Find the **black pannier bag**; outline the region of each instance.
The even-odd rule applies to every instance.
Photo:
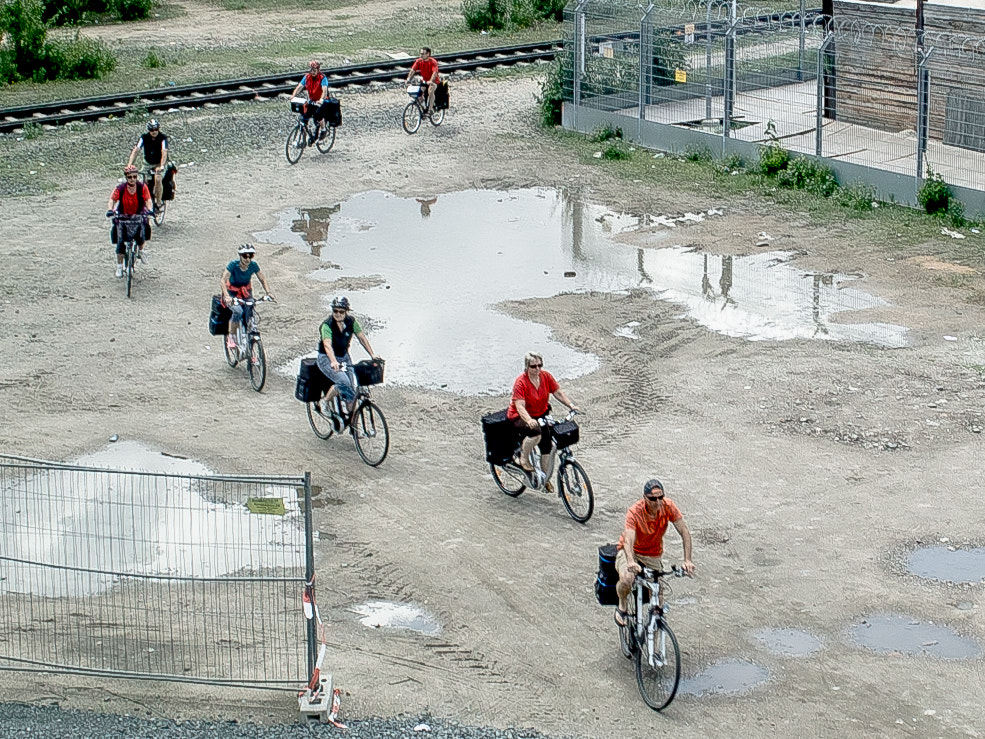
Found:
[[[435,97],[434,101],[435,109],[439,110],[448,109],[450,105],[449,89],[447,81],[441,81],[437,86],[435,90]]]
[[[222,305],[221,295],[213,295],[211,302],[211,311],[209,321],[209,330],[211,335],[224,335],[228,333],[228,324],[232,315],[231,310]]]
[[[380,359],[375,359],[371,360],[363,360],[353,365],[353,369],[356,376],[357,381],[360,386],[367,386],[381,384],[384,379],[384,360]]]
[[[552,435],[558,449],[562,449],[578,443],[579,439],[579,426],[572,420],[555,423],[552,428]]]
[[[598,603],[604,606],[618,605],[618,599],[616,588],[619,578],[615,563],[617,544],[607,544],[599,547],[598,552],[599,565],[595,585],[595,592]]]
[[[175,189],[175,175],[177,170],[177,166],[173,161],[168,161],[166,167],[162,184],[162,199],[165,201],[170,201],[174,199]]]
[[[330,125],[335,126],[341,126],[342,118],[340,102],[337,98],[329,97],[323,104],[323,110],[326,122]]]
[[[312,357],[301,358],[299,373],[296,382],[295,398],[302,402],[317,402],[332,385],[332,381],[323,374],[317,365],[317,359]]]
[[[492,464],[501,465],[509,461],[515,452],[519,434],[512,421],[506,418],[506,409],[482,417],[481,421],[485,440],[486,454],[486,460]]]

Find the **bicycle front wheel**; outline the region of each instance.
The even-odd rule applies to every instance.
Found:
[[[327,126],[323,138],[319,137],[316,142],[316,146],[321,153],[328,153],[333,147],[336,135],[336,126]]]
[[[165,219],[167,206],[167,202],[163,201],[160,206],[155,206],[153,213],[153,219],[156,226],[161,226]]]
[[[661,711],[671,703],[675,696],[679,685],[681,669],[681,660],[676,637],[668,625],[651,610],[649,623],[644,639],[644,643],[640,644],[636,656],[636,674],[639,691],[646,704],[656,711]]]
[[[285,148],[285,152],[288,162],[292,165],[298,162],[302,155],[307,144],[307,130],[301,125],[296,125],[291,131],[288,136]]]
[[[230,347],[228,344],[228,336],[223,337],[223,343],[226,360],[230,367],[236,367],[239,361],[239,351],[238,347]]]
[[[502,465],[497,465],[490,462],[490,469],[494,480],[499,489],[504,493],[512,497],[518,497],[526,488],[527,481],[526,476],[521,469],[512,464]]]
[[[318,401],[306,403],[306,407],[309,423],[315,435],[322,439],[328,439],[335,433],[335,427],[330,416],[330,412],[327,408],[323,410],[323,400]]]
[[[592,487],[587,475],[581,465],[576,460],[567,460],[562,462],[557,475],[559,492],[566,510],[573,519],[581,523],[587,522],[593,513],[594,503]]]
[[[357,409],[351,421],[350,428],[358,453],[366,464],[375,467],[380,465],[385,459],[388,452],[389,440],[387,423],[381,410],[372,401],[365,401]]]
[[[135,267],[136,256],[137,248],[135,244],[129,244],[126,249],[125,264],[126,290],[127,297],[130,298],[132,294],[132,286]]]
[[[248,370],[252,387],[257,392],[261,392],[264,386],[266,377],[266,370],[265,355],[260,337],[256,336],[250,338],[249,345],[248,366]]]
[[[436,127],[440,126],[443,121],[445,114],[445,109],[438,110],[432,110],[429,116],[429,120],[432,125]]]
[[[421,124],[421,109],[415,101],[411,101],[404,109],[402,119],[402,124],[404,129],[409,135],[417,132]]]

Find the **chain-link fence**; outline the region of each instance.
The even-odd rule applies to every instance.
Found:
[[[221,477],[123,471],[58,464],[0,455],[0,669],[42,670],[213,683],[295,688],[308,680],[313,665],[315,633],[302,612],[302,592],[314,574],[309,477]]]
[[[561,63],[565,89],[564,126],[586,132],[604,126],[620,129],[626,138],[660,149],[682,153],[701,148],[717,156],[736,154],[753,163],[762,144],[775,143],[793,152],[825,158],[843,183],[860,180],[874,185],[882,198],[912,203],[929,170],[941,175],[974,215],[985,213],[985,37],[968,35],[976,28],[985,35],[985,12],[926,4],[923,31],[915,29],[914,10],[878,3],[836,2],[834,20],[806,6],[785,12],[730,3],[665,1],[645,4],[629,0],[573,0],[566,9],[566,39]]]

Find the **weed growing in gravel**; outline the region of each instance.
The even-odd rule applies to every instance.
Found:
[[[864,212],[871,211],[876,200],[877,191],[875,187],[866,183],[860,182],[856,182],[840,189],[837,194],[837,200],[840,205],[849,209],[860,212]]]
[[[156,51],[150,50],[146,55],[141,62],[141,66],[148,69],[157,69],[166,65],[163,57],[159,56]]]
[[[29,140],[33,140],[39,138],[43,132],[42,126],[38,123],[32,121],[28,121],[23,125],[22,130],[24,139]]]
[[[127,111],[124,118],[127,123],[135,123],[142,122],[149,114],[148,108],[140,98],[136,98],[131,107]]]
[[[623,139],[623,134],[621,128],[613,128],[608,124],[604,124],[595,130],[591,140],[601,143],[616,139]]]
[[[685,150],[684,159],[685,161],[697,163],[709,163],[713,161],[713,156],[711,152],[707,147],[692,145]]]
[[[798,157],[789,161],[788,166],[776,173],[776,180],[779,185],[786,188],[803,190],[824,197],[828,197],[837,189],[838,185],[835,175],[832,169],[809,157]]]
[[[769,143],[760,148],[760,172],[769,177],[775,177],[777,173],[787,168],[790,158],[790,154],[779,142],[776,132],[775,124],[772,120],[767,123],[765,135]]]
[[[626,145],[620,139],[614,138],[609,141],[608,145],[602,151],[602,158],[611,161],[618,161],[631,159],[631,153]]]
[[[734,172],[741,172],[745,171],[745,162],[741,155],[737,154],[731,154],[723,159],[721,163],[722,169],[730,174]]]

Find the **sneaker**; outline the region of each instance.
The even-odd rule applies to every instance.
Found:
[[[146,260],[144,254],[144,250],[139,248],[137,257],[142,263],[146,264]]]
[[[115,272],[115,276],[118,278],[122,278],[123,274],[123,266],[119,264],[117,264]]]

